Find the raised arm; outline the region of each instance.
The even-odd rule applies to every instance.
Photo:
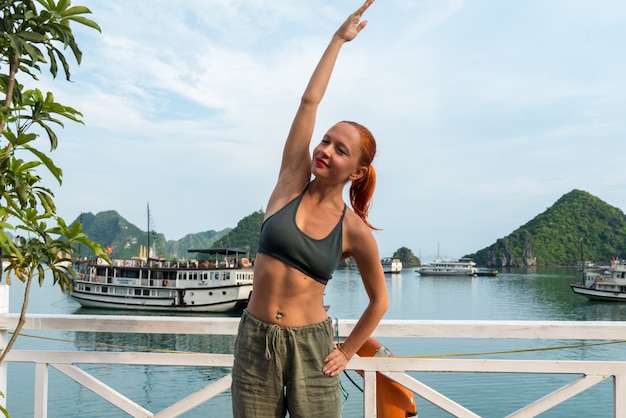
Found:
[[[300,104],[293,121],[285,144],[278,182],[274,193],[283,196],[301,192],[310,176],[311,160],[309,148],[315,124],[317,109],[323,97],[327,87],[339,52],[344,43],[352,41],[366,25],[367,21],[361,19],[363,14],[375,0],[368,0],[357,10],[351,14],[335,33],[317,65],[304,92]]]

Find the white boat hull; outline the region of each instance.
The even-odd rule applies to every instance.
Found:
[[[416,271],[422,276],[473,276],[477,274],[476,264],[471,260],[466,258],[462,258],[458,260],[437,260],[419,267]]]
[[[181,288],[176,290],[174,294],[155,296],[149,296],[143,297],[139,296],[109,295],[95,294],[74,289],[71,296],[83,307],[92,308],[106,308],[128,310],[183,312],[224,312],[245,307],[252,291],[252,285],[227,288]],[[180,291],[185,295],[182,300],[176,296]]]
[[[470,271],[434,271],[418,269],[419,274],[422,276],[473,276],[477,273]]]
[[[610,291],[591,289],[586,288],[582,286],[574,284],[570,286],[573,292],[586,297],[590,300],[601,301],[626,302],[626,290],[621,292],[617,291]]]
[[[396,274],[401,273],[403,266],[402,262],[397,258],[386,257],[381,260],[382,267],[384,273],[392,274]]]

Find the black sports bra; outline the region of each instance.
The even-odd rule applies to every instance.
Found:
[[[340,220],[333,230],[324,238],[318,240],[310,237],[300,230],[295,219],[297,210],[304,194],[303,192],[278,211],[264,221],[261,228],[257,251],[274,257],[303,272],[308,276],[325,285],[332,278],[332,274],[341,260],[342,250],[342,225],[346,210],[345,204]]]

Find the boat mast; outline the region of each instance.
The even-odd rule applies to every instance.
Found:
[[[581,246],[580,244],[581,252],[581,269],[584,275],[585,268],[584,251],[583,243],[583,239],[581,236],[580,240]]]
[[[585,277],[585,267],[586,262],[585,261],[584,250],[584,246],[583,237],[581,237],[580,239],[581,263],[581,268],[583,280]]]
[[[148,238],[146,253],[147,251],[146,258],[148,261],[150,257],[151,239],[150,220],[150,216],[149,203],[147,203],[147,240]]]

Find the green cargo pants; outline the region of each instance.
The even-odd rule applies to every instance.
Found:
[[[244,310],[240,323],[234,350],[235,359],[232,374],[233,380],[231,390],[232,394],[233,416],[237,418],[285,417],[288,411],[291,418],[338,418],[341,414],[339,376],[332,377],[322,373],[323,360],[333,349],[333,335],[332,322],[330,318],[321,323],[299,327],[282,327],[260,321]]]

